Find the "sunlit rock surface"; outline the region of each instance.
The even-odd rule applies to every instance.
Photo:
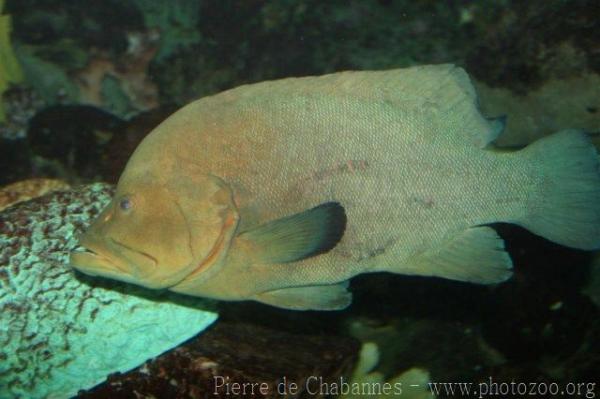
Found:
[[[101,382],[111,373],[127,371],[192,337],[210,325],[217,317],[203,301],[157,292],[150,292],[133,286],[93,279],[74,273],[68,266],[68,253],[77,246],[76,234],[85,228],[109,200],[112,188],[108,185],[96,184],[68,191],[57,192],[34,200],[18,204],[0,212],[0,398],[11,397],[37,398],[42,397],[60,398],[73,396],[81,389],[89,388]]]
[[[105,383],[78,394],[77,399],[179,398],[194,399],[261,398],[269,399],[282,398],[322,398],[343,380],[347,381],[358,354],[359,343],[350,337],[316,333],[298,333],[287,331],[283,328],[263,326],[249,322],[229,321],[225,311],[221,320],[200,336],[157,358],[127,373],[111,375]],[[252,306],[259,313],[261,305]],[[261,318],[255,312],[254,317]]]

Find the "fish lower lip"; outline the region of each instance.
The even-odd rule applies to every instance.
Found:
[[[127,272],[120,267],[119,268],[118,262],[114,262],[110,259],[89,248],[85,246],[81,245],[72,252],[75,254],[79,254],[92,256],[92,257],[103,261],[108,263],[113,267],[120,271],[121,272],[125,273]]]
[[[76,254],[86,254],[98,257],[100,255],[91,249],[81,244],[78,245],[78,246],[71,250],[71,253]]]
[[[114,239],[110,238],[111,241],[115,244],[122,248],[123,248],[131,253],[134,253],[143,257],[152,262],[155,267],[158,263],[157,259],[150,255],[146,253],[141,251],[137,251],[126,245]]]
[[[98,256],[98,254],[92,250],[91,250],[88,248],[84,247],[80,247],[73,250],[73,252],[78,253],[87,253]]]

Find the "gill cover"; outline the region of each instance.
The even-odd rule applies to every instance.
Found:
[[[141,285],[150,288],[168,288],[178,283],[189,275],[203,272],[224,256],[237,226],[238,216],[229,187],[220,178],[210,175],[181,175],[163,182],[157,181],[148,174],[140,176],[123,176],[112,201],[81,239],[81,245],[88,249],[88,253],[72,255],[72,265],[87,274],[99,275]]]

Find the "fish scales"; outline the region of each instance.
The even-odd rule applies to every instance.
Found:
[[[351,303],[346,281],[357,274],[378,271],[433,276],[480,283],[498,283],[510,277],[512,265],[501,238],[487,224],[500,221],[516,223],[561,244],[583,249],[600,248],[600,180],[595,150],[581,131],[562,131],[518,152],[497,152],[490,146],[503,127],[480,114],[471,81],[463,70],[451,65],[438,65],[377,72],[343,72],[320,77],[292,78],[243,86],[190,103],[162,123],[137,147],[121,177],[115,198],[81,242],[90,251],[72,256],[74,266],[87,273],[188,294],[227,300],[253,299],[276,306],[294,309],[339,309]]]
[[[242,224],[279,218],[327,201],[339,201],[344,204],[350,222],[340,243],[332,252],[355,261],[402,238],[405,257],[418,252],[423,245],[435,245],[449,234],[473,225],[499,220],[515,212],[488,206],[506,197],[513,197],[519,202],[525,196],[520,183],[507,186],[506,181],[532,181],[527,170],[515,175],[516,166],[510,157],[502,158],[465,144],[469,136],[449,121],[446,127],[443,121],[436,121],[434,97],[444,88],[437,87],[422,91],[402,102],[411,106],[407,110],[387,101],[383,93],[378,103],[369,98],[355,98],[353,87],[344,92],[324,87],[319,78],[308,88],[301,79],[241,87],[217,96],[200,100],[184,108],[185,112],[168,120],[152,138],[161,142],[156,145],[195,163],[200,170],[211,170],[232,184],[237,205],[241,208]],[[353,160],[362,160],[370,165],[363,170],[348,171],[339,168]],[[331,263],[329,259],[311,259],[307,263],[324,262]],[[483,117],[479,116],[482,128],[489,129]],[[430,104],[425,112],[420,108],[424,102]],[[400,254],[389,254],[397,261]],[[355,273],[352,268],[341,275]],[[320,174],[324,177],[315,181],[314,176]],[[194,115],[194,124],[189,122],[190,115]],[[144,157],[144,152],[133,156]],[[447,84],[456,84],[450,78]]]

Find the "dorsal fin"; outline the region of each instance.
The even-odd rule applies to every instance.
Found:
[[[221,100],[244,99],[254,103],[260,98],[272,99],[285,98],[289,101],[294,95],[309,98],[329,97],[333,96],[348,97],[355,100],[371,102],[384,102],[397,109],[400,116],[406,116],[423,128],[421,133],[429,136],[436,140],[444,140],[450,144],[464,144],[465,140],[482,149],[497,137],[497,130],[479,112],[476,93],[469,77],[463,69],[451,64],[440,64],[382,71],[349,71],[314,77],[290,78],[242,86],[222,93],[218,96]]]
[[[491,118],[487,118],[492,130],[492,132],[490,136],[491,138],[490,142],[495,141],[504,131],[506,129],[507,117],[506,115],[502,115],[497,117]]]

